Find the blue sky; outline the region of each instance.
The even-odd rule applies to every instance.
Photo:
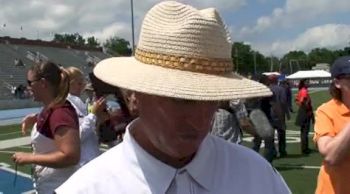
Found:
[[[307,52],[316,47],[325,47],[331,49],[341,49],[350,44],[350,0],[344,0],[179,0],[200,9],[211,7],[217,8],[230,30],[233,41],[238,41],[250,44],[254,50],[257,50],[266,55],[282,56],[290,50],[302,50]],[[101,43],[111,36],[117,35],[131,41],[130,0],[112,0],[104,1],[82,0],[61,1],[53,0],[0,0],[0,36],[24,37],[32,39],[38,38],[47,40],[51,40],[54,33],[79,33],[85,37],[94,35]],[[162,0],[134,0],[135,26],[135,32],[136,42],[143,17],[149,8]]]

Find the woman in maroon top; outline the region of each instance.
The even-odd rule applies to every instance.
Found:
[[[21,165],[26,164],[34,164],[34,185],[39,194],[44,193],[53,193],[54,189],[60,185],[70,176],[74,173],[76,169],[75,165],[79,162],[80,154],[79,129],[78,118],[74,109],[70,103],[66,99],[69,88],[69,79],[64,69],[51,62],[47,62],[34,65],[28,72],[27,75],[28,88],[32,91],[34,100],[43,103],[43,110],[35,117],[29,115],[23,120],[22,127],[24,131],[34,125],[31,135],[33,153],[16,152],[12,157],[14,162]]]

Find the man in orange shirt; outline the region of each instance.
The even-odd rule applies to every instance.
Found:
[[[319,107],[316,112],[316,122],[314,127],[315,131],[314,140],[317,145],[319,151],[324,158],[322,166],[319,173],[316,191],[316,194],[331,194],[335,193],[340,194],[346,194],[350,193],[350,186],[349,182],[350,178],[350,103],[350,56],[345,56],[336,60],[332,66],[331,71],[332,78],[334,79],[330,87],[330,92],[333,98]]]

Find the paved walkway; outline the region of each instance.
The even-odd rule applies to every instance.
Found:
[[[6,140],[0,141],[0,149],[4,149],[26,145],[30,144],[31,140],[30,137],[20,137],[22,138],[18,138]]]

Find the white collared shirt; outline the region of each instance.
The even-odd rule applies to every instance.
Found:
[[[141,148],[129,132],[130,126],[135,122],[131,122],[127,128],[123,142],[103,154],[80,169],[60,187],[55,191],[59,194],[71,193],[72,194],[116,193],[121,194],[137,194],[141,193],[148,194],[221,194],[237,193],[252,194],[258,193],[281,194],[290,193],[289,189],[278,172],[274,170],[268,162],[253,151],[240,145],[231,144],[215,136],[209,135],[204,139],[196,155],[190,163],[181,169],[176,169],[158,160]]]
[[[81,148],[81,154],[79,163],[80,167],[84,165],[95,158],[100,155],[99,144],[98,137],[96,131],[96,119],[97,119],[95,115],[91,113],[88,114],[86,104],[82,101],[80,97],[74,95],[68,94],[67,99],[75,109],[76,112],[78,116],[79,122],[79,132]]]
[[[86,116],[88,114],[87,109],[87,108],[86,104],[82,101],[80,97],[70,94],[68,94],[67,97],[67,99],[72,105],[74,107],[79,118]]]

